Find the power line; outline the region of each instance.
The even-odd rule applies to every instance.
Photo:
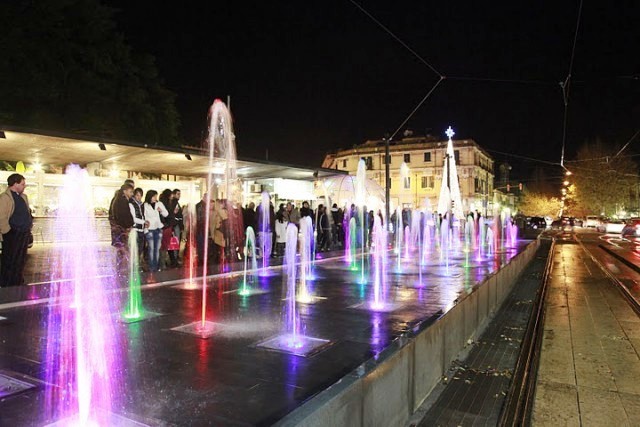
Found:
[[[572,71],[579,28],[583,3],[583,0],[580,0],[577,19],[576,26],[570,60],[568,74],[564,82],[560,83],[562,90],[564,105],[563,131],[562,138],[562,145],[560,165],[564,168],[564,161],[566,138],[568,111],[568,105],[570,88]]]
[[[410,52],[419,60],[429,68],[442,79],[443,75],[437,70],[428,62],[420,55],[416,52],[397,36],[388,28],[378,20],[370,13],[354,0],[350,0],[350,2],[366,15],[375,23],[392,37],[406,49]]]
[[[504,152],[496,150],[484,148],[484,150],[498,154],[512,157],[530,161],[535,162],[537,162],[549,165],[557,166],[561,166],[559,163],[525,156],[509,153]]]
[[[617,157],[620,153],[626,149],[626,148],[640,132],[640,128],[630,139],[618,152],[614,157]]]
[[[462,76],[446,76],[447,81],[448,80],[473,81],[493,82],[500,83],[528,84],[543,85],[547,85],[549,86],[557,84],[555,82],[539,80],[513,79],[498,78],[484,77]]]
[[[439,84],[445,79],[441,76],[425,96],[411,112],[390,137],[389,139],[392,140],[395,136],[403,127],[417,111],[431,95]]]

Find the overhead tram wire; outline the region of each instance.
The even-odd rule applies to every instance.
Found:
[[[366,15],[375,23],[393,38],[412,54],[421,62],[434,72],[441,80],[445,78],[440,72],[420,55],[397,36],[388,28],[377,19],[370,13],[354,0],[350,0],[351,3],[357,7],[360,11]]]
[[[580,23],[583,4],[583,0],[580,0],[576,25],[570,59],[568,75],[564,81],[560,83],[562,90],[564,105],[563,131],[562,136],[562,144],[560,164],[564,169],[564,162],[567,128],[568,108],[572,71],[575,55],[575,51]]]
[[[629,140],[617,153],[614,157],[614,158],[619,156],[627,147],[640,133],[640,128]]]

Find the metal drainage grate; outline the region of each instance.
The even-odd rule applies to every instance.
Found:
[[[18,374],[0,373],[0,399],[4,398],[21,393],[36,387],[36,385],[25,381],[22,379],[22,375]]]

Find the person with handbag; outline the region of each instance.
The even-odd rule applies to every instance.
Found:
[[[174,235],[174,229],[176,225],[174,198],[172,191],[169,189],[165,189],[159,197],[159,201],[165,206],[168,212],[168,217],[162,218],[163,226],[161,239],[160,256],[160,263],[161,267],[166,267],[173,268],[177,267],[177,255],[178,251],[170,249],[169,246]],[[167,255],[169,259],[169,263],[167,265]]]
[[[2,253],[0,271],[0,287],[17,286],[24,284],[23,272],[26,260],[27,249],[31,235],[31,229],[33,221],[27,197],[25,193],[26,181],[22,175],[15,173],[9,176],[7,181],[8,187],[6,191],[0,195],[0,239],[2,243]]]
[[[149,272],[160,271],[159,264],[159,258],[161,238],[162,231],[164,226],[161,220],[161,216],[165,218],[170,215],[163,203],[158,200],[157,191],[153,190],[149,190],[145,196],[144,211],[144,216],[148,224],[144,232],[147,243]]]

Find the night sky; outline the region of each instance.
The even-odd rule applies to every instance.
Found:
[[[117,9],[115,20],[134,50],[153,54],[167,86],[176,93],[182,123],[181,132],[187,144],[198,144],[205,131],[207,109],[213,99],[231,97],[239,156],[263,159],[268,148],[270,159],[318,167],[327,151],[344,148],[393,133],[440,77],[348,0],[248,2],[244,1],[174,2],[107,0],[103,2]],[[525,176],[530,167],[542,164],[497,153],[504,152],[559,163],[564,108],[560,85],[568,74],[579,1],[496,2],[442,1],[363,1],[357,3],[388,28],[446,78],[405,126],[418,134],[443,134],[449,124],[457,131],[456,138],[473,138],[497,159],[513,162],[515,175]],[[614,2],[590,1],[584,2],[573,66],[567,133],[567,153],[570,158],[585,139],[599,137],[613,144],[624,145],[640,127],[640,1],[623,0]],[[640,138],[635,138],[629,152],[639,152]],[[466,80],[460,77],[489,80]]]

